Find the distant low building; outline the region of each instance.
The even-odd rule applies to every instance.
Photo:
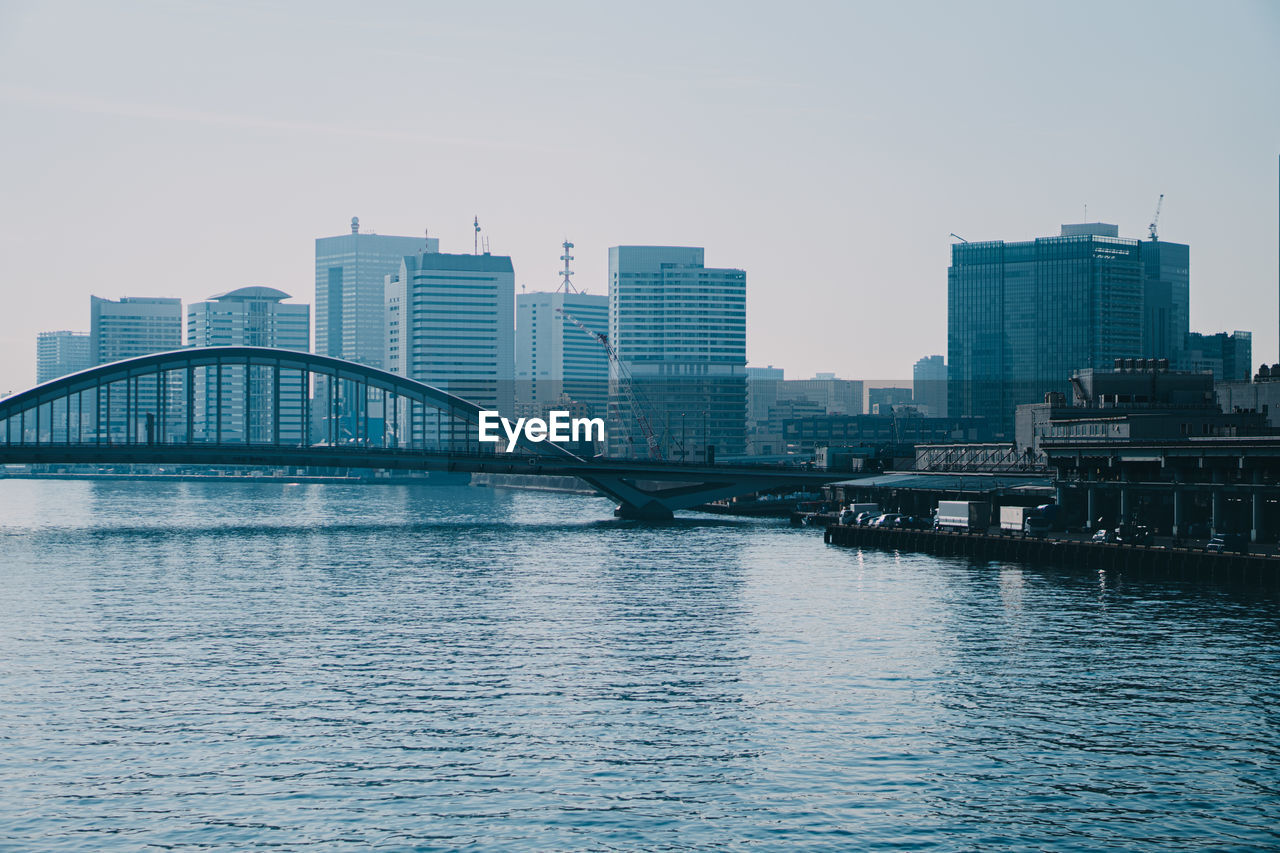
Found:
[[[1252,345],[1250,332],[1238,330],[1230,334],[1224,332],[1213,334],[1189,333],[1179,368],[1192,372],[1211,371],[1216,382],[1248,382],[1252,374]]]
[[[948,417],[947,400],[947,366],[943,355],[930,355],[919,359],[913,367],[913,381],[912,386],[913,400],[928,415],[934,417]]]
[[[908,387],[873,387],[867,389],[867,404],[866,411],[870,414],[889,414],[895,406],[914,403],[913,389]]]

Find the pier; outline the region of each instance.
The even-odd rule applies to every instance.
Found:
[[[830,525],[825,529],[824,542],[832,545],[921,552],[938,556],[1048,564],[1086,570],[1107,570],[1132,576],[1189,581],[1209,581],[1249,585],[1262,588],[1280,588],[1280,557],[1231,553],[1213,553],[1193,548],[1115,544],[1072,539],[1030,538],[994,534],[894,529]]]

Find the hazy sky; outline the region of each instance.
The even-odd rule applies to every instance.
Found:
[[[276,287],[314,302],[313,238],[345,233],[352,215],[377,233],[439,236],[443,251],[471,251],[473,216],[478,215],[493,252],[513,255],[517,285],[553,290],[564,236],[577,243],[578,285],[604,293],[608,246],[626,244],[704,245],[708,265],[745,268],[748,278],[748,353],[752,364],[784,366],[793,379],[829,369],[849,378],[908,377],[915,358],[946,351],[946,279],[951,231],[970,239],[1032,239],[1084,218],[1117,223],[1125,236],[1144,236],[1159,194],[1165,193],[1160,236],[1192,245],[1192,329],[1254,331],[1255,362],[1277,357],[1277,157],[1280,153],[1280,3],[686,3],[0,3],[0,393],[33,384],[36,331],[88,327],[88,296],[180,296],[186,303],[250,283]]]

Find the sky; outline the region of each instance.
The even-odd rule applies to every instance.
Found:
[[[1144,237],[1161,193],[1160,237],[1191,245],[1191,327],[1195,331],[1251,330],[1255,363],[1279,360],[1280,2],[871,3],[755,2],[538,3],[0,2],[0,394],[34,385],[36,332],[89,327],[89,296],[178,296],[188,303],[237,287],[262,283],[314,302],[314,238],[346,233],[353,215],[367,232],[440,237],[442,251],[470,252],[477,215],[493,253],[512,255],[518,288],[554,290],[563,239],[575,242],[577,286],[606,293],[607,248],[618,244],[703,245],[707,264],[747,271],[749,363],[784,367],[790,379],[830,370],[845,378],[909,378],[916,358],[946,351],[946,282],[953,232],[971,241],[1055,235],[1065,221],[1098,221],[1117,223],[1123,236]]]

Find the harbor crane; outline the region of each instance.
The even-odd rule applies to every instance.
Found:
[[[1162,205],[1164,193],[1160,193],[1156,208],[1152,220],[1149,225],[1149,235],[1152,242],[1158,241],[1157,227]]]
[[[592,338],[605,349],[610,363],[616,371],[618,388],[626,399],[635,420],[647,445],[649,457],[657,461],[664,461],[659,440],[647,418],[647,406],[640,398],[636,390],[630,368],[619,358],[616,348],[609,342],[607,334],[595,332],[571,314],[558,307],[555,311]]]

